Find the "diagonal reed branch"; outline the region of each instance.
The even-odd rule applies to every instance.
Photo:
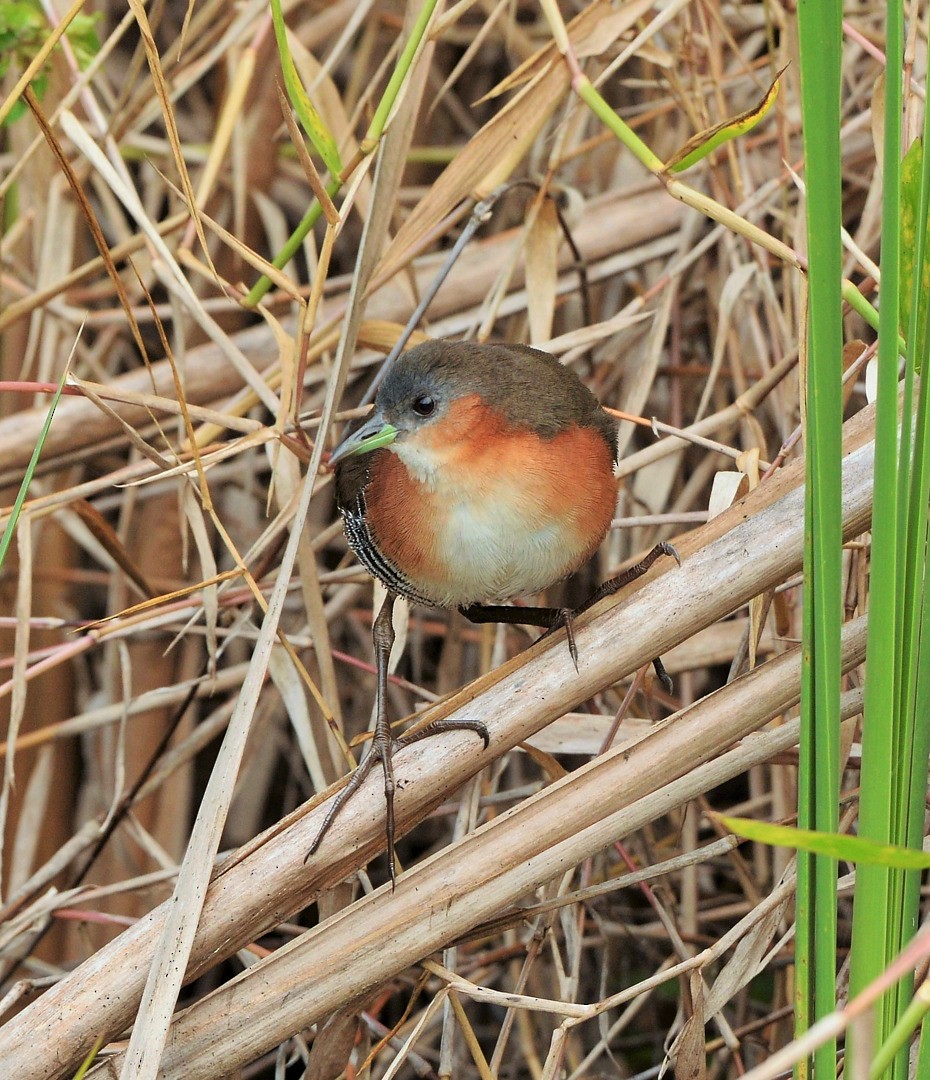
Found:
[[[797,724],[715,758],[735,736],[746,736],[798,700],[800,683],[799,650],[795,649],[669,719],[636,745],[617,747],[410,871],[398,882],[397,900],[384,888],[310,931],[179,1015],[168,1044],[162,1075],[173,1080],[206,1080],[222,1046],[225,1064],[244,1064],[304,1027],[362,996],[474,927],[481,916],[496,912],[611,842],[768,758],[777,742],[782,750],[797,741]],[[847,626],[844,659],[846,669],[862,662],[865,649],[865,619]],[[604,1002],[580,1008],[575,1019],[594,1018],[604,1008]],[[628,998],[623,990],[611,1000],[614,1005]],[[233,1031],[237,1045],[230,1055]]]

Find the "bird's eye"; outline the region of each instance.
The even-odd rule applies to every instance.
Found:
[[[415,413],[422,417],[428,417],[435,411],[436,405],[434,398],[428,395],[424,395],[414,400],[412,407]]]

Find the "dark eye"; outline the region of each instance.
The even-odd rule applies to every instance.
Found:
[[[412,407],[415,413],[422,417],[428,417],[435,411],[436,405],[435,399],[428,395],[424,395],[416,399],[413,403]]]

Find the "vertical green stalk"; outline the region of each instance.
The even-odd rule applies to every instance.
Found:
[[[426,32],[439,0],[423,0],[410,35],[402,51],[355,158],[336,176],[331,177],[326,190],[331,199],[340,191],[343,183],[354,171],[364,157],[374,153],[396,106],[402,89],[410,74],[414,62],[426,39]],[[331,170],[336,163],[337,151],[329,133],[311,105],[303,88],[294,84],[297,78],[295,69],[288,90],[293,104],[303,103],[298,115],[318,150],[331,144],[331,150],[324,155]],[[271,262],[280,270],[294,255],[322,214],[322,207],[314,201],[282,249]],[[259,303],[271,287],[271,280],[263,275],[253,286],[243,301],[244,306],[251,307]],[[276,31],[283,71],[289,74],[294,65],[288,53],[283,21],[281,16]]]
[[[428,27],[436,8],[438,0],[424,0],[408,39],[402,51],[392,75],[373,116],[365,137],[362,142],[362,152],[371,153],[380,141],[399,96],[402,87],[410,74],[415,57],[423,45]]]
[[[905,568],[902,691],[903,702],[902,789],[895,832],[901,842],[918,849],[922,847],[927,779],[926,764],[930,746],[930,607],[927,595],[927,561],[928,507],[930,503],[930,380],[920,379],[916,420],[914,427],[912,465],[908,471],[906,533],[903,549],[899,542],[899,554]],[[924,274],[927,257],[927,224],[930,201],[930,157],[921,149],[917,228],[912,231],[913,252],[902,251],[902,289],[905,284],[904,269],[912,257],[906,337],[908,347],[903,416],[910,417],[915,373],[926,372],[928,329]],[[913,872],[903,873],[899,948],[916,934],[921,874]],[[910,983],[905,980],[897,989],[896,1014],[914,1010],[905,999]],[[907,1044],[899,1047],[894,1068],[899,1076],[907,1075]],[[930,110],[925,109],[923,148],[930,134]],[[901,454],[903,458],[905,444],[902,433]]]
[[[930,732],[930,616],[927,575],[928,503],[930,499],[930,381],[915,376],[926,369],[929,336],[926,298],[927,223],[930,200],[930,166],[923,154],[916,172],[911,151],[902,169],[901,120],[904,25],[902,3],[896,0],[887,9],[882,228],[882,271],[879,331],[875,487],[859,832],[880,842],[920,847],[922,841]],[[850,993],[856,993],[875,978],[915,933],[919,898],[919,878],[915,873],[864,865],[859,868],[853,922]],[[911,983],[904,979],[876,1005],[872,1074],[903,1080],[909,1071],[907,1038],[918,1012],[910,1003]],[[903,320],[908,356],[901,391],[903,423],[898,437],[898,415],[900,346],[898,336]],[[853,1068],[860,1050],[852,1039],[846,1068]],[[924,148],[930,133],[930,114],[924,112]],[[926,1038],[920,1049],[922,1061],[929,1057]],[[916,418],[913,398],[918,384]],[[908,229],[901,228],[907,211]]]
[[[929,336],[926,271],[928,253],[927,223],[930,204],[930,163],[920,146],[910,147],[902,165],[903,5],[897,0],[888,7],[883,169],[882,266],[879,332],[875,486],[859,831],[869,839],[919,848],[922,844],[930,735],[930,609],[927,572],[928,508],[930,501],[930,379],[915,377],[926,372]],[[914,873],[864,865],[859,867],[854,911],[851,965],[851,994],[867,986],[914,935],[919,903],[919,877]],[[914,1026],[926,1016],[926,997],[912,1001],[910,980],[903,980],[876,1005],[870,1076],[903,1080],[908,1074],[908,1041]],[[903,324],[907,351],[904,379],[899,389],[898,374],[901,352],[898,336]],[[851,1038],[847,1060],[848,1070],[859,1069],[861,1048]],[[930,1058],[930,1042],[922,1032],[919,1075],[924,1075]],[[923,148],[930,137],[930,114],[925,110]],[[902,427],[898,436],[898,390],[902,401]]]
[[[898,334],[900,241],[901,71],[903,56],[902,10],[899,0],[892,0],[887,9],[882,251],[882,268],[876,415],[876,448],[872,535],[872,547],[859,828],[860,834],[883,843],[892,843],[899,764],[895,756],[898,691],[900,675],[899,560],[898,536],[901,494],[898,485]],[[893,912],[894,872],[884,867],[862,865],[858,868],[853,923],[850,996],[857,994],[879,974],[892,955],[897,937]],[[874,1045],[885,1042],[893,1026],[893,1003],[888,993],[875,1005]],[[847,1068],[852,1068],[856,1045],[854,1035],[850,1040]]]
[[[917,1063],[917,1077],[930,1076],[930,1011],[924,1013],[921,1027]]]
[[[905,803],[907,838],[908,845],[921,847],[923,835],[923,810],[926,791],[926,762],[930,747],[930,654],[930,632],[926,578],[927,564],[928,508],[930,504],[930,379],[920,380],[914,439],[913,466],[910,472],[906,545],[907,573],[905,596],[909,615],[905,637],[908,646],[906,679],[908,727],[908,795]],[[930,215],[930,156],[925,151],[930,135],[930,109],[925,109],[920,168],[920,186],[916,228],[913,232],[913,263],[910,277],[909,316],[907,331],[909,358],[907,370],[911,383],[916,372],[926,372],[930,334],[930,305],[927,301],[925,273],[928,255],[928,219]],[[909,936],[915,931],[919,876],[908,875],[908,894],[913,909]]]
[[[839,125],[842,4],[837,0],[802,0],[798,7],[804,140],[809,277],[806,401],[806,499],[801,736],[799,772],[799,827],[834,832],[838,828],[840,654],[842,527],[840,472],[842,412],[841,373],[842,334],[841,311],[841,194]],[[801,852],[799,856],[796,1016],[798,1034],[835,1007],[836,939],[836,864],[834,859]],[[835,1042],[830,1040],[815,1052],[814,1065],[818,1078],[835,1075]],[[798,1076],[809,1075],[809,1062],[798,1067]]]

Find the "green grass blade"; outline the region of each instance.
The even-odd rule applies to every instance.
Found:
[[[862,837],[838,833],[825,833],[744,818],[715,815],[724,827],[736,834],[757,842],[825,855],[835,860],[844,860],[858,863],[916,870],[930,868],[930,853],[896,845],[883,845]]]
[[[921,1032],[918,1051],[916,1075],[920,1077],[930,1076],[930,1024],[928,1024],[928,1017],[930,1011],[925,1011],[921,1025]],[[922,996],[930,1004],[930,985],[925,981],[917,991],[917,996]]]
[[[0,569],[3,566],[7,552],[15,532],[16,526],[43,447],[64,388],[70,369],[70,362],[66,366],[53,397],[42,429],[33,451],[2,536],[0,540]]]
[[[278,269],[282,269],[296,254],[307,235],[321,217],[323,209],[319,201],[315,199],[298,225],[271,263]],[[243,300],[244,307],[253,307],[259,303],[271,287],[272,281],[265,275],[261,275]],[[327,193],[331,198],[337,194],[342,183],[337,179],[330,181],[326,188]]]
[[[428,27],[436,8],[438,0],[426,0],[418,14],[409,38],[399,58],[395,69],[376,110],[363,143],[363,147],[368,153],[382,136],[401,89],[411,69],[416,56],[423,45]]]
[[[901,162],[901,231],[902,241],[900,255],[900,324],[903,329],[923,324],[930,287],[930,265],[921,254],[926,247],[927,231],[926,207],[923,203],[925,166],[924,157],[925,134],[923,139],[915,139]],[[920,363],[915,361],[918,374],[921,369]],[[918,263],[923,268],[918,274]],[[908,341],[913,339],[908,333]]]
[[[909,473],[907,465],[900,469],[898,458],[898,314],[900,310],[900,186],[903,31],[902,5],[896,0],[887,6],[883,200],[882,213],[882,266],[876,418],[876,450],[870,595],[859,834],[880,843],[894,843],[899,836],[894,824],[900,818],[900,800],[896,792],[900,784],[902,599],[905,575],[900,534],[906,515],[902,508],[903,493],[898,481]],[[852,997],[878,976],[894,955],[900,940],[900,908],[902,879],[899,871],[864,865],[858,872],[853,921],[850,991]],[[894,1024],[898,994],[889,992],[875,1005],[875,1045],[886,1043]],[[853,1032],[847,1046],[847,1068],[855,1075],[856,1037]]]
[[[898,755],[902,769],[896,838],[919,851],[922,846],[926,789],[926,765],[930,744],[930,634],[927,571],[928,506],[930,502],[930,388],[925,377],[919,384],[918,404],[913,436],[913,456],[907,492],[906,538],[903,551],[905,575],[902,669],[902,744]],[[930,116],[925,109],[923,140],[916,140],[902,163],[902,234],[901,285],[903,309],[908,315],[906,329],[910,361],[906,367],[909,385],[924,368],[929,336],[926,287],[928,264],[927,228],[930,203],[930,162],[922,151],[930,131]],[[921,875],[911,869],[902,876],[899,946],[908,941],[917,931]],[[897,992],[896,1015],[902,1015],[887,1044],[889,1055],[895,1050],[895,1071],[903,1077],[908,1068],[906,1038],[915,1025],[904,1018],[913,1015],[914,1002],[906,1003],[906,984]],[[894,1033],[903,1033],[900,1045],[894,1046]]]
[[[869,1080],[879,1080],[903,1053],[905,1057],[905,1076],[906,1074],[906,1058],[909,1041],[913,1033],[923,1022],[930,1008],[930,1000],[927,996],[918,994],[907,1004],[886,1040],[878,1049],[873,1058],[869,1073]],[[928,1076],[927,1072],[919,1072],[915,1074],[919,1077]]]
[[[799,826],[824,832],[836,832],[838,819],[841,586],[842,549],[840,472],[841,442],[841,193],[839,125],[842,6],[837,0],[816,3],[806,0],[798,6],[809,258],[808,353],[806,389],[806,500],[801,731],[799,774]],[[799,852],[796,1026],[799,1034],[835,1008],[836,862],[832,857]],[[818,1077],[835,1071],[835,1041],[828,1040],[815,1051],[814,1064]],[[800,1076],[809,1074],[806,1063],[797,1069]]]
[[[88,1073],[105,1041],[105,1037],[101,1035],[95,1042],[77,1071],[74,1075],[73,1080],[82,1080]]]
[[[778,96],[781,75],[784,71],[784,67],[776,76],[760,102],[753,108],[715,124],[710,128],[695,135],[665,163],[669,172],[677,174],[690,168],[708,156],[725,143],[745,134],[757,126],[770,112]]]
[[[418,53],[423,46],[430,21],[435,11],[438,0],[427,0],[418,15],[408,40],[401,54],[360,147],[360,156],[373,154],[384,131],[402,88]],[[312,119],[309,128],[297,107],[295,95],[301,95],[311,107],[294,68],[295,94],[291,92],[285,56],[293,69],[293,62],[287,49],[282,16],[280,20],[280,37],[277,21],[275,27],[288,93],[305,129],[334,176],[325,189],[331,198],[337,194],[343,182],[342,172],[351,173],[359,158],[343,169],[336,152],[335,169],[315,140],[311,129],[316,130]],[[315,200],[282,249],[273,260],[273,265],[280,270],[292,258],[322,213],[322,207]],[[272,284],[268,276],[261,276],[243,300],[243,306],[254,307],[266,295]],[[272,11],[280,13],[280,0],[272,0]],[[331,155],[335,150],[334,144],[326,153]]]

